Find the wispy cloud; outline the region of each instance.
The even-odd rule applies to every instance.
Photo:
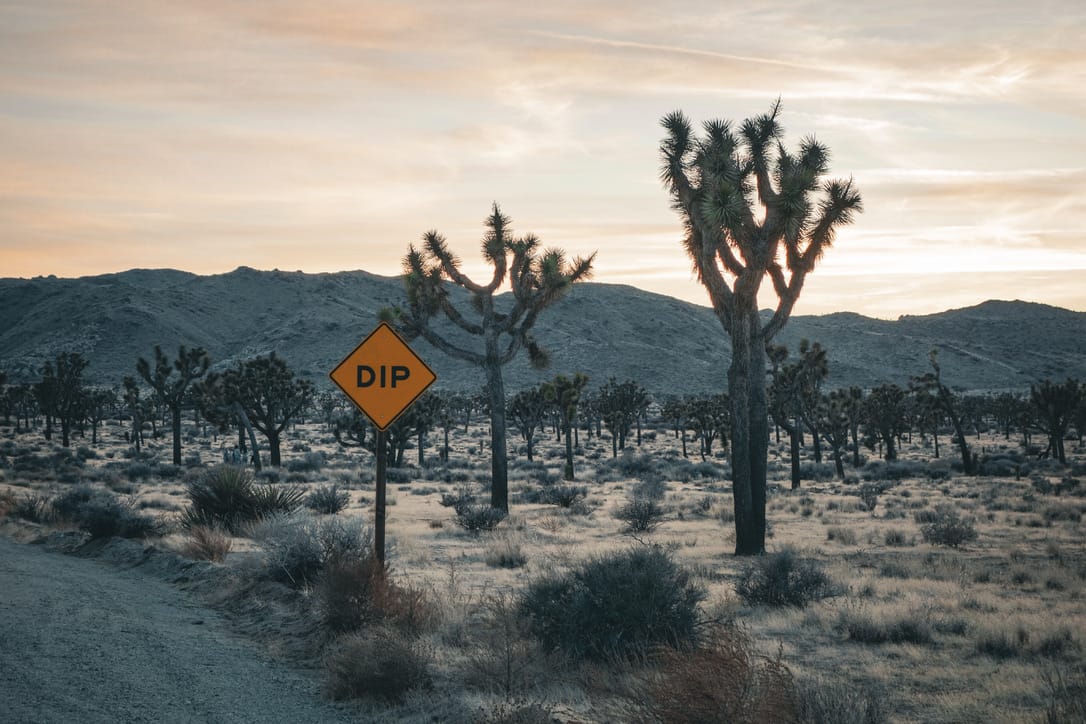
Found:
[[[739,120],[764,111],[780,95],[789,144],[811,132],[831,147],[833,174],[854,177],[865,197],[866,213],[838,239],[817,276],[802,298],[799,311],[848,306],[870,298],[842,292],[844,281],[877,271],[895,284],[869,288],[882,311],[940,299],[920,275],[953,268],[962,282],[944,298],[986,293],[966,270],[1011,274],[1015,270],[1086,269],[1079,231],[1086,223],[1086,8],[1069,0],[987,1],[984,10],[931,0],[888,6],[794,0],[739,6],[705,2],[678,9],[644,1],[515,5],[490,0],[468,3],[325,0],[317,3],[184,0],[154,7],[114,0],[44,0],[0,5],[0,267],[5,275],[103,272],[134,265],[221,271],[239,263],[316,270],[359,267],[394,275],[406,244],[436,226],[469,261],[477,247],[482,217],[495,199],[515,218],[516,228],[577,253],[600,250],[598,280],[633,283],[705,303],[678,244],[681,228],[657,179],[660,116],[679,107],[697,121],[717,117]],[[1067,303],[1066,284],[1051,298],[1039,283],[1029,293]],[[1071,304],[1086,310],[1086,290]]]

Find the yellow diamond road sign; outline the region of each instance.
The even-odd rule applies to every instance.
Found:
[[[374,424],[380,430],[386,430],[398,416],[412,404],[436,379],[434,372],[422,361],[387,323],[383,322],[330,373],[330,377]]]

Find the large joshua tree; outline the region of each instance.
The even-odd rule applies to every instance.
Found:
[[[667,134],[661,145],[662,179],[685,226],[684,245],[700,282],[706,287],[714,311],[731,340],[732,358],[729,370],[729,393],[732,405],[733,458],[732,463],[737,555],[754,555],[764,552],[766,474],[768,427],[765,374],[766,346],[787,322],[808,275],[833,241],[836,230],[862,210],[861,196],[851,180],[823,179],[828,170],[828,148],[809,137],[801,141],[798,152],[788,152],[783,143],[779,100],[768,113],[743,122],[736,133],[728,121],[714,120],[704,123],[704,136],[696,137],[689,119],[678,110],[662,118]],[[771,318],[766,321],[759,316],[758,295],[767,276],[778,301]]]
[[[487,231],[482,240],[482,255],[495,268],[488,284],[476,284],[461,271],[459,259],[450,251],[444,237],[432,229],[424,235],[421,249],[411,245],[404,259],[404,281],[408,302],[407,309],[399,311],[398,327],[408,336],[421,336],[445,354],[470,362],[483,369],[486,376],[491,425],[492,477],[491,506],[508,511],[508,490],[506,431],[506,405],[501,369],[526,346],[534,365],[545,366],[548,358],[531,336],[531,330],[541,311],[561,297],[575,283],[590,277],[594,255],[569,261],[560,249],[541,250],[539,239],[533,234],[514,239],[510,226],[511,220],[502,214],[496,202],[486,222]],[[465,345],[459,337],[447,337],[432,328],[429,323],[440,312],[465,333],[482,339],[481,349]],[[449,295],[449,283],[463,288],[470,294],[471,315],[467,316],[453,305]],[[507,283],[511,286],[512,298],[507,305],[500,304],[495,296]]]

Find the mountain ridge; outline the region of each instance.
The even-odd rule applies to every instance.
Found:
[[[141,269],[75,278],[0,279],[0,366],[14,382],[35,380],[43,363],[62,351],[80,351],[91,363],[86,376],[93,382],[113,385],[134,372],[137,357],[150,357],[155,343],[174,354],[179,344],[206,347],[217,367],[274,350],[302,375],[325,387],[328,373],[376,324],[378,309],[404,301],[400,279],[358,271],[311,273],[240,268],[220,274],[202,275],[171,269]],[[774,341],[795,350],[801,338],[819,342],[829,351],[829,387],[908,382],[908,378],[928,371],[928,351],[938,349],[945,382],[960,390],[1022,389],[1042,378],[1086,377],[1086,314],[1022,300],[990,300],[973,306],[885,321],[853,312],[794,316]],[[505,368],[506,388],[516,390],[562,373],[586,372],[597,385],[609,378],[634,379],[655,393],[702,393],[724,389],[730,353],[726,335],[712,309],[622,284],[582,283],[540,316],[533,334],[552,356],[552,366],[544,372],[532,369],[523,353]],[[476,389],[483,385],[482,371],[445,356],[420,339],[411,345],[436,370],[441,388]]]

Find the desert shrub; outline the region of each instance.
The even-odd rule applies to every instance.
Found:
[[[1080,646],[1070,629],[1063,628],[1049,633],[1040,638],[1034,646],[1034,650],[1038,655],[1050,658],[1057,658],[1067,653],[1080,650]]]
[[[904,547],[910,545],[910,542],[904,531],[896,529],[887,530],[884,536],[884,545],[892,547]]]
[[[320,514],[335,514],[346,508],[350,501],[349,492],[339,490],[337,485],[333,484],[320,487],[311,492],[305,501],[306,507]]]
[[[659,463],[657,457],[646,453],[639,453],[627,447],[618,457],[609,460],[601,466],[602,470],[617,472],[622,478],[635,478],[642,479],[647,476],[658,475],[658,467]]]
[[[842,613],[839,626],[848,636],[851,641],[870,644],[895,643],[927,644],[933,642],[931,626],[924,620],[914,615],[910,615],[890,620],[878,620],[872,616],[853,612]]]
[[[507,516],[506,511],[495,507],[485,504],[467,504],[456,509],[456,522],[463,529],[473,533],[484,531],[490,531],[497,527]]]
[[[860,488],[857,494],[868,511],[873,511],[877,505],[879,494],[882,492],[880,486],[868,483],[864,483]]]
[[[654,475],[645,478],[635,483],[631,487],[630,492],[633,497],[641,499],[654,500],[662,500],[665,496],[668,490],[668,485],[662,476]]]
[[[863,481],[897,481],[908,478],[925,476],[929,470],[926,463],[920,461],[898,460],[892,461],[872,460],[864,465],[862,471]]]
[[[266,572],[271,578],[298,588],[314,582],[330,562],[365,559],[372,552],[372,532],[358,521],[348,521],[335,517],[317,520],[307,515],[270,517],[253,530],[253,537],[264,546]]]
[[[664,521],[665,511],[655,500],[643,498],[634,498],[614,510],[612,514],[614,518],[624,523],[623,533],[651,533]]]
[[[29,493],[11,503],[10,515],[28,521],[38,523],[44,523],[49,521],[52,515],[49,496]]]
[[[239,534],[246,525],[272,515],[291,513],[300,506],[304,491],[297,487],[278,487],[272,484],[256,485],[250,471],[241,467],[221,464],[186,484],[186,493],[190,503],[182,518],[182,525],[187,528],[199,525],[221,527],[235,535]]]
[[[143,538],[155,532],[156,522],[153,517],[139,514],[128,504],[121,501],[112,492],[83,485],[70,489],[53,500],[52,509],[57,518],[71,522],[90,534],[92,538],[103,538],[116,536],[130,538]]]
[[[786,606],[804,607],[812,602],[836,595],[839,591],[838,587],[814,560],[801,558],[788,548],[779,552],[758,557],[742,568],[735,586],[737,594],[749,605]]]
[[[194,560],[203,560],[219,562],[223,561],[232,548],[232,539],[221,530],[213,527],[196,525],[188,530],[189,538],[183,546],[182,551],[185,556]]]
[[[652,657],[654,667],[633,692],[645,722],[666,722],[670,724],[699,724],[703,722],[797,722],[798,701],[792,676],[779,658],[768,658],[755,653],[748,637],[735,627],[720,627],[701,647],[680,649],[660,648]]]
[[[325,660],[325,692],[332,700],[339,701],[366,697],[395,703],[402,702],[409,691],[420,688],[428,688],[432,685],[431,662],[425,651],[414,642],[391,631],[375,628],[362,633],[349,635],[341,639],[335,649]]]
[[[306,452],[303,457],[290,460],[287,464],[287,471],[293,473],[320,472],[326,463],[326,455],[322,452]]]
[[[1061,521],[1077,523],[1081,521],[1082,517],[1080,510],[1072,506],[1067,505],[1063,506],[1049,506],[1043,511],[1043,516],[1046,521],[1053,522]]]
[[[800,467],[800,475],[803,480],[809,480],[821,482],[826,482],[832,480],[836,477],[836,470],[833,463],[823,463],[803,462]]]
[[[443,493],[439,501],[440,506],[452,508],[456,512],[463,508],[471,505],[476,502],[476,495],[466,488],[462,487],[457,489],[456,494]]]
[[[846,684],[840,682],[818,679],[801,682],[797,685],[798,713],[797,720],[806,724],[884,724],[889,721],[889,717],[882,704],[881,698],[852,683]]]
[[[925,541],[932,544],[958,547],[965,543],[976,539],[978,535],[971,521],[963,518],[952,508],[944,506],[937,509],[927,522],[921,526],[921,533]]]
[[[323,626],[330,631],[337,633],[354,631],[366,626],[380,623],[393,626],[402,633],[414,635],[427,628],[436,616],[433,605],[421,590],[401,585],[395,582],[388,571],[373,554],[363,558],[336,558],[328,563],[316,587],[315,594],[317,611]]]
[[[415,476],[412,470],[407,468],[388,468],[386,471],[386,481],[390,484],[404,484],[411,483]]]
[[[544,489],[543,493],[544,502],[564,508],[569,508],[577,502],[586,498],[588,493],[587,486],[577,486],[566,484],[553,485]]]
[[[125,475],[130,481],[145,480],[156,473],[156,466],[150,465],[146,463],[138,461],[134,461],[126,466],[125,471]]]
[[[705,591],[693,581],[692,576],[661,549],[640,547],[593,557],[566,573],[538,579],[530,584],[520,600],[520,614],[529,617],[529,630],[546,648],[559,650],[576,659],[601,659],[642,655],[661,643],[675,646],[694,643],[697,635],[698,605],[705,597]]]

